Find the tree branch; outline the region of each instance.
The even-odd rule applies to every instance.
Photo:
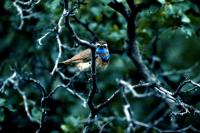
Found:
[[[110,97],[111,98],[109,98],[105,101],[97,106],[97,111],[99,111],[103,108],[105,107],[114,100],[114,98],[118,96],[120,93],[120,89],[119,89],[113,93]]]
[[[107,5],[109,6],[113,9],[117,11],[123,15],[127,20],[128,16],[128,13],[124,5],[123,4],[116,1],[112,1],[114,2],[111,2]]]
[[[199,87],[200,89],[200,84],[197,83],[191,80],[185,80],[187,81],[183,81],[178,87],[174,94],[174,96],[177,96],[180,92],[183,87],[184,86],[189,83],[195,86],[195,87]]]
[[[130,9],[132,10],[130,11],[135,11],[136,6],[134,0],[126,0]]]
[[[65,13],[64,18],[64,23],[69,32],[70,34],[71,32],[71,35],[75,42],[83,46],[85,46],[92,49],[96,49],[96,46],[95,45],[90,43],[91,42],[85,41],[87,40],[80,39],[74,31],[72,27],[71,26],[69,18],[72,14],[73,16],[73,13],[75,9],[69,9],[68,4],[68,0],[64,0],[64,9]]]
[[[82,22],[75,16],[73,16],[73,17],[77,23],[78,23],[84,27],[93,37],[94,39],[93,38],[94,42],[98,41],[98,39],[95,33],[96,32],[94,32],[89,28],[89,24],[87,23]]]
[[[134,63],[141,74],[145,81],[150,82],[155,82],[156,80],[155,76],[150,72],[146,65],[145,65],[139,50],[138,46],[135,41],[136,34],[135,32],[136,26],[135,22],[137,21],[135,20],[138,12],[137,11],[134,7],[134,3],[128,0],[127,1],[132,11],[130,12],[132,13],[127,13],[124,5],[121,3],[114,1],[115,2],[110,2],[108,5],[115,10],[120,13],[124,16],[127,22],[127,33],[128,39],[127,44],[128,42],[128,48],[126,52],[127,54]]]

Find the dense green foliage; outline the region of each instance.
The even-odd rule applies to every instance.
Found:
[[[54,67],[58,54],[58,44],[56,40],[56,32],[52,30],[58,22],[63,12],[63,2],[58,0],[42,0],[32,8],[32,12],[23,12],[29,16],[24,21],[22,29],[17,29],[21,22],[19,14],[12,0],[0,0],[0,61],[0,87],[2,87],[15,70],[19,76],[12,80],[17,83],[18,88],[10,80],[4,87],[3,93],[0,93],[0,132],[35,132],[39,127],[38,123],[30,120],[24,106],[23,92],[26,96],[30,114],[35,120],[40,120],[42,115],[41,106],[41,102],[42,94],[38,86],[31,82],[27,82],[23,78],[30,77],[41,83],[48,93],[59,85],[70,83],[69,88],[86,98],[92,85],[89,80],[90,76],[90,72],[82,72],[70,81],[67,79],[62,79],[59,73],[50,74]],[[174,92],[178,86],[180,82],[186,79],[190,79],[200,82],[199,68],[198,64],[200,55],[200,9],[199,4],[192,1],[184,0],[158,0],[157,4],[153,5],[139,13],[136,18],[136,42],[139,46],[143,59],[148,67],[169,91]],[[119,81],[124,80],[133,85],[144,81],[142,77],[133,63],[123,50],[127,48],[127,23],[121,14],[117,12],[107,5],[111,0],[85,0],[86,4],[77,9],[75,13],[76,17],[82,22],[88,24],[89,28],[95,33],[98,39],[107,41],[111,54],[111,59],[110,64],[106,70],[97,72],[97,84],[99,92],[95,96],[94,102],[97,104],[103,102],[113,94],[116,90],[120,88]],[[42,131],[52,133],[63,132],[67,133],[80,132],[84,127],[84,122],[86,121],[90,111],[82,100],[68,91],[64,88],[58,88],[46,105],[47,114]],[[116,98],[107,106],[101,110],[91,129],[97,130],[97,127],[105,126],[103,132],[125,132],[128,126],[124,113],[123,101],[120,96],[116,96]],[[161,98],[155,97],[135,98],[131,94],[127,94],[132,109],[136,120],[148,123],[152,122],[163,116],[163,113],[168,110],[168,106]],[[180,118],[172,118],[169,111],[169,116],[159,123],[158,127],[163,130],[170,129],[178,129],[186,127],[189,125],[197,126],[200,124],[199,117],[191,114]],[[62,31],[60,34],[61,42],[68,48],[62,48],[62,53],[60,61],[67,59],[82,50],[86,48],[75,43],[67,29],[62,21]],[[72,26],[79,37],[92,42],[94,38],[90,33],[73,18],[71,18],[71,22]],[[198,90],[193,100],[193,95],[190,97],[183,93],[192,88],[189,84],[184,87],[181,95],[183,100],[197,109],[200,108],[199,101]],[[61,70],[67,77],[71,77],[77,73],[72,66],[67,66]],[[157,56],[163,69],[163,71],[158,67],[151,68],[151,60],[153,56]],[[156,35],[159,38],[156,44],[157,50],[157,55],[153,54],[152,40]],[[50,31],[50,33],[42,41],[42,45],[38,44],[38,39]],[[170,81],[170,85],[162,75],[166,72],[173,72],[166,76]],[[158,107],[162,108],[151,118],[150,114]],[[135,0],[136,5],[144,2],[148,2],[148,0]],[[125,0],[116,0],[123,3],[128,10],[128,5]],[[194,69],[179,72],[178,70],[190,68],[195,65]],[[146,129],[142,126],[135,131],[142,132]],[[142,93],[147,91],[142,88],[138,88],[137,91]],[[156,131],[152,128],[150,132]],[[173,123],[178,127],[173,127]],[[19,87],[22,92],[18,91]],[[115,52],[119,50],[123,52]]]

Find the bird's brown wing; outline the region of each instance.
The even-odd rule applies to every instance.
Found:
[[[77,63],[86,62],[91,60],[91,50],[89,49],[85,49],[87,50],[84,50],[77,54],[71,58],[62,62],[62,63],[67,64]]]

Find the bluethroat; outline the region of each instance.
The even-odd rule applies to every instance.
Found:
[[[74,56],[73,57],[62,62],[60,63],[68,65],[69,64],[75,64],[77,68],[81,71],[86,71],[90,69],[91,65],[91,50],[89,49],[85,49],[87,50],[84,50]],[[98,41],[96,44],[96,66],[98,70],[100,69],[104,69],[108,66],[110,58],[110,56],[107,43],[104,41]]]

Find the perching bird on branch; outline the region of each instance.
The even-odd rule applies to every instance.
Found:
[[[91,50],[89,49],[85,49],[87,50],[84,50],[74,56],[73,57],[62,62],[61,63],[66,65],[71,64],[75,64],[77,68],[81,71],[85,71],[89,70],[89,69],[91,66]],[[110,56],[107,43],[104,41],[98,41],[96,45],[97,46],[96,51],[96,63],[97,69],[104,69],[108,66],[109,62]]]

